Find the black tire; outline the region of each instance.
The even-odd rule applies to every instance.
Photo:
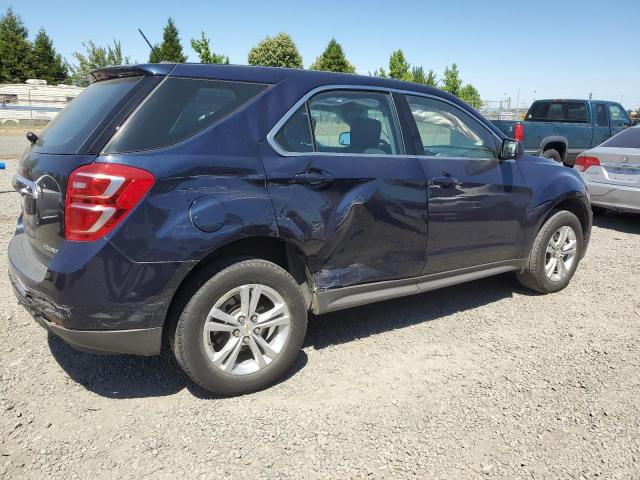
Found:
[[[227,395],[245,394],[265,388],[275,382],[289,370],[299,353],[306,335],[307,313],[303,296],[297,283],[286,271],[274,263],[257,259],[236,262],[222,269],[195,291],[178,319],[172,339],[173,351],[178,364],[193,381],[212,393]],[[209,312],[216,302],[232,289],[243,285],[257,283],[265,285],[276,291],[282,298],[288,307],[290,315],[290,330],[286,342],[277,356],[266,366],[256,372],[243,375],[236,375],[222,371],[209,360],[203,342],[203,328]]]
[[[545,158],[551,159],[559,163],[562,163],[562,158],[560,153],[555,149],[548,149],[543,152],[541,156]]]
[[[607,214],[607,209],[602,207],[591,205],[593,216],[600,216],[605,214],[606,212]]]
[[[576,216],[570,212],[562,210],[556,212],[547,220],[538,233],[535,239],[524,269],[524,270],[516,275],[521,285],[543,294],[557,292],[565,288],[572,278],[582,256],[584,243],[582,225]],[[545,270],[546,250],[552,236],[561,226],[570,226],[576,234],[576,256],[572,266],[565,277],[560,280],[554,281],[547,277]]]

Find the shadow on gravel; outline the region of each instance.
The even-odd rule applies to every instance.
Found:
[[[597,227],[609,229],[617,231],[621,233],[636,234],[640,234],[640,214],[608,212],[600,216],[594,217],[593,225]]]
[[[426,293],[377,303],[318,316],[311,316],[305,345],[318,349],[351,341],[437,319],[444,316],[478,307],[506,298],[512,297],[514,293],[525,295],[539,295],[520,286],[512,273],[497,276]]]
[[[48,339],[49,347],[55,359],[72,380],[82,385],[88,390],[105,397],[116,399],[124,399],[167,396],[174,394],[186,388],[196,397],[204,399],[223,398],[211,394],[190,380],[177,364],[169,352],[153,357],[144,357],[128,355],[98,355],[81,352],[76,350],[54,335],[49,334]],[[287,381],[307,364],[307,355],[301,351],[294,365],[281,381]]]

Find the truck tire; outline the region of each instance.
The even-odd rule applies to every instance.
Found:
[[[548,149],[543,152],[541,156],[545,158],[551,159],[559,163],[562,163],[562,158],[559,152],[555,149]]]

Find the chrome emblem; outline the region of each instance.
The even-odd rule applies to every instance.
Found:
[[[629,163],[629,157],[625,156],[624,156],[621,158],[621,162],[624,163]]]

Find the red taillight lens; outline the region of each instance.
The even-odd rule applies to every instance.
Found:
[[[517,123],[514,127],[514,139],[521,142],[524,140],[524,125],[520,123]]]
[[[599,158],[591,156],[579,155],[576,159],[574,166],[576,168],[580,171],[585,172],[592,166],[601,166]]]
[[[93,241],[105,235],[111,230],[133,209],[154,184],[154,176],[148,171],[124,165],[103,163],[94,163],[77,168],[71,173],[68,183],[65,208],[65,239],[76,241]]]

